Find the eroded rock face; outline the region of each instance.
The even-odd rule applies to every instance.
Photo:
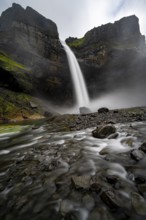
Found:
[[[78,39],[69,37],[66,41],[73,50],[78,58],[81,67],[84,74],[85,79],[87,83],[89,93],[91,97],[96,97],[103,93],[106,93],[124,88],[131,88],[131,84],[134,88],[137,84],[137,81],[140,85],[140,88],[144,87],[143,79],[146,78],[145,74],[146,66],[146,52],[145,37],[140,33],[139,22],[138,18],[134,15],[132,16],[126,17],[119,20],[114,23],[109,23],[96,28],[94,28],[86,33],[83,38]]]
[[[11,8],[9,8],[5,11],[2,14],[0,20],[0,26],[1,44],[4,49],[6,49],[16,56],[17,55],[23,51],[28,53],[42,55],[43,57],[50,58],[55,60],[55,55],[57,58],[57,53],[61,50],[62,50],[59,40],[58,34],[57,27],[55,23],[48,19],[47,19],[31,8],[27,6],[26,10],[19,5],[14,3]],[[17,45],[17,50],[13,52],[13,48]],[[4,40],[1,35],[5,35],[6,39]],[[31,61],[31,59],[30,61],[28,57],[28,66]],[[52,50],[48,50],[50,45]],[[8,44],[10,48],[8,50],[7,45]],[[24,63],[26,63],[26,60],[24,60]]]
[[[16,62],[24,65],[25,69],[24,74],[27,74],[31,77],[28,77],[32,85],[31,94],[43,97],[50,101],[64,103],[69,100],[73,101],[72,90],[72,85],[70,77],[70,72],[69,70],[65,52],[60,42],[57,28],[56,24],[52,21],[44,17],[34,10],[32,8],[28,7],[25,9],[19,5],[14,3],[12,7],[3,12],[0,18],[0,50],[6,54],[10,58]],[[14,76],[14,72],[18,72],[15,68],[15,71],[10,71],[13,79],[19,83],[19,76]],[[2,65],[3,69],[6,65]],[[8,81],[8,88],[10,84]]]

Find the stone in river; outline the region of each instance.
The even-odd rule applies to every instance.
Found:
[[[110,135],[115,133],[116,131],[116,130],[115,126],[111,125],[102,125],[98,127],[94,130],[92,132],[93,137],[98,138],[102,138],[100,139],[106,138]]]
[[[85,208],[86,207],[89,211],[92,210],[94,208],[95,202],[93,198],[93,197],[88,194],[86,195],[82,198],[82,202]]]
[[[144,153],[140,150],[134,149],[136,150],[132,150],[131,152],[131,156],[134,160],[139,161],[142,159],[143,159],[144,155]]]
[[[75,188],[78,189],[88,189],[90,185],[90,176],[75,176],[75,175],[71,177],[72,182]]]
[[[101,195],[101,198],[108,207],[112,209],[115,209],[119,207],[117,199],[117,195],[116,195],[115,191],[111,190],[105,190],[107,191],[103,191]]]
[[[139,149],[142,150],[145,154],[146,152],[146,142],[144,142]]]
[[[131,197],[131,199],[132,205],[135,210],[137,214],[142,215],[146,215],[146,202],[144,198],[142,196],[135,192],[132,192]]]

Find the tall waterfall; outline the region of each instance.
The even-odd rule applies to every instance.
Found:
[[[66,52],[67,57],[69,65],[70,70],[72,77],[74,88],[74,89],[76,100],[78,107],[84,107],[82,106],[89,107],[89,98],[88,93],[86,87],[86,86],[83,75],[77,60],[74,54],[69,47],[65,42],[61,42]]]

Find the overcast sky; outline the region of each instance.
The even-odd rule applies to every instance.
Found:
[[[141,33],[146,35],[146,0],[14,0],[0,0],[0,13],[12,5],[13,2],[18,3],[24,7],[29,6],[33,8],[46,17],[54,21],[57,25],[59,33],[61,39],[64,39],[70,36],[75,37],[82,37],[86,32],[94,27],[96,27],[106,23],[113,22],[121,18],[122,17],[134,14],[138,16],[139,18]]]

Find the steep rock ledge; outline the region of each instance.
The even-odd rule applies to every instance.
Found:
[[[114,23],[106,24],[96,28],[94,28],[86,33],[83,38],[78,39],[69,37],[71,38],[66,39],[67,44],[72,48],[78,58],[86,80],[89,92],[91,97],[94,97],[102,94],[102,93],[114,91],[118,89],[133,86],[138,83],[144,87],[143,81],[146,77],[145,70],[146,72],[146,53],[145,36],[141,35],[139,26],[139,22],[138,18],[134,15],[122,18]]]
[[[38,97],[42,97],[53,102],[58,103],[67,103],[72,104],[73,100],[72,89],[71,91],[72,86],[66,55],[59,40],[59,36],[56,24],[52,21],[44,17],[34,10],[32,8],[28,7],[25,9],[19,5],[14,3],[12,7],[3,12],[0,18],[0,49],[2,56],[3,56],[12,63],[16,63],[24,66],[23,71],[19,69],[8,69],[6,63],[4,59],[0,59],[1,66],[3,70],[1,72],[2,78],[5,78],[5,71],[9,71],[10,79],[14,78],[13,79],[13,84],[15,80],[19,86],[22,90],[22,92],[27,92]],[[23,72],[25,83],[25,88],[22,88],[20,78],[22,78],[22,73],[20,76],[20,72]],[[11,82],[7,78],[7,89],[12,89]],[[28,83],[30,88],[28,92],[28,90]],[[4,88],[6,86],[3,84]]]

